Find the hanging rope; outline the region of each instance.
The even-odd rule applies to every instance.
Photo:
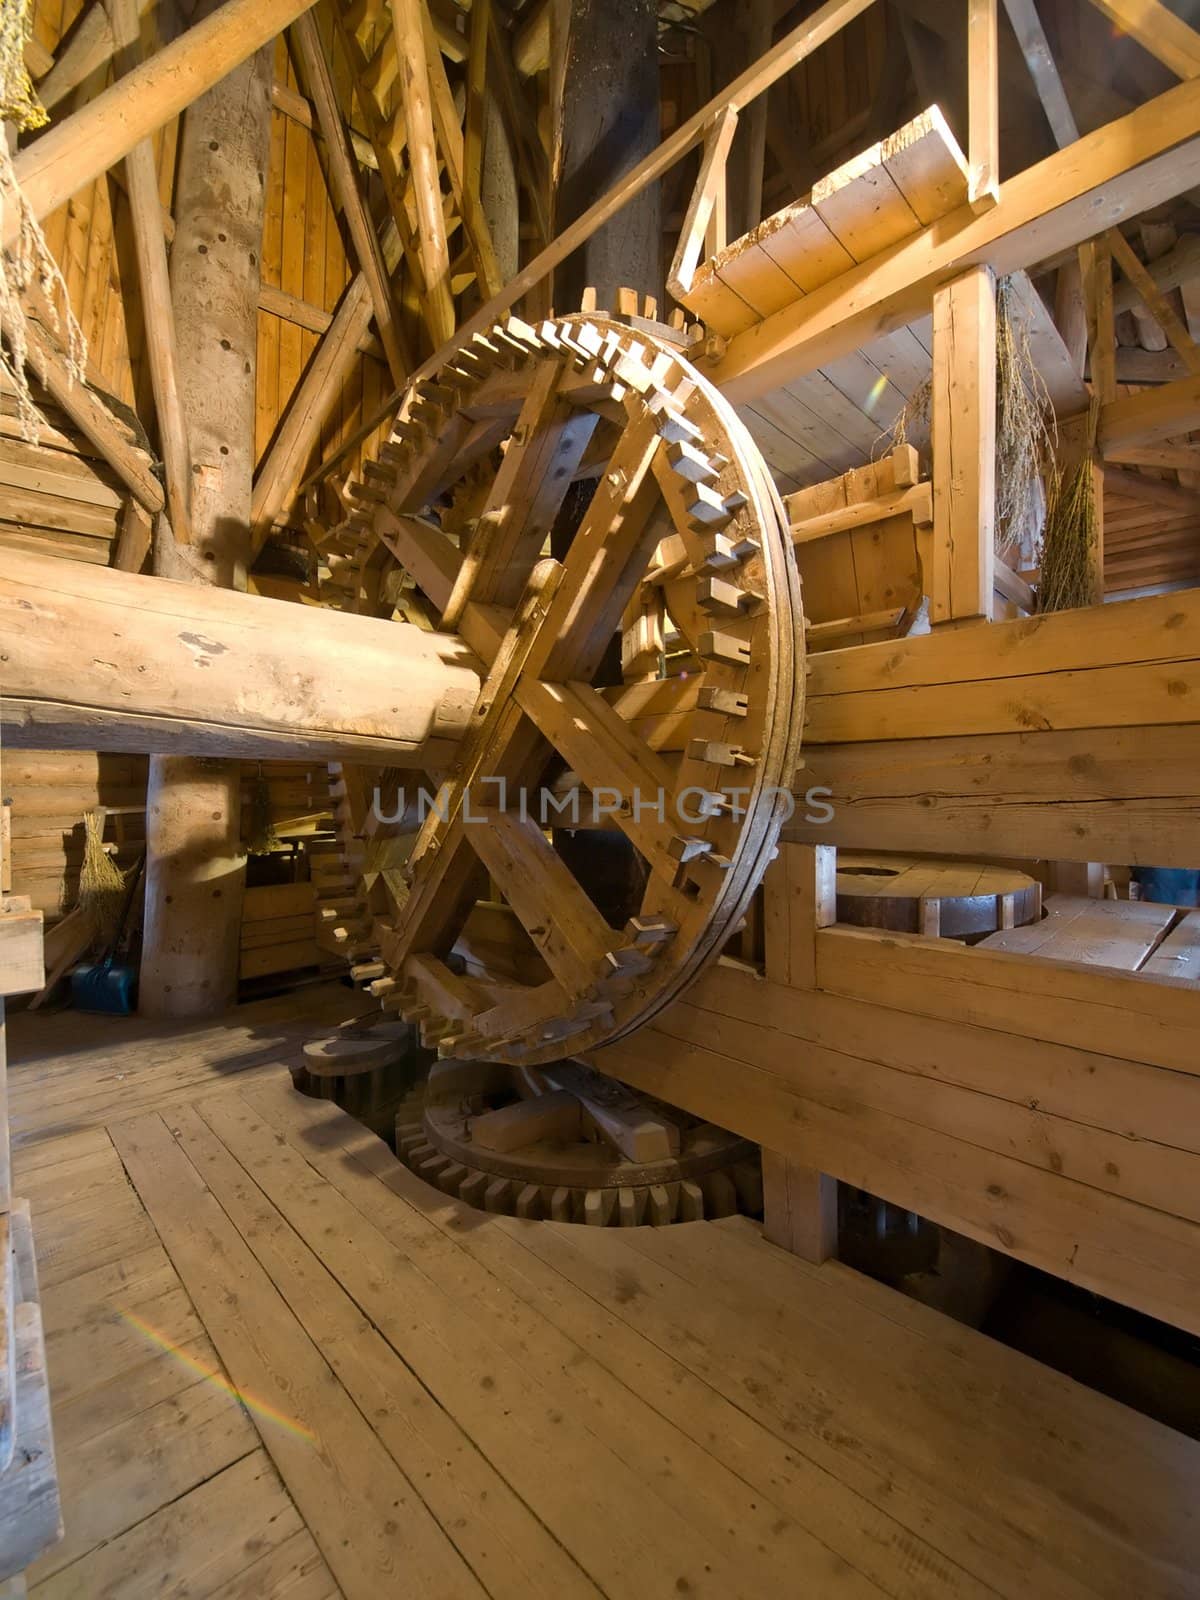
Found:
[[[7,127],[0,127],[0,239],[6,235],[8,218],[17,217],[13,243],[0,257],[0,373],[15,391],[22,434],[29,442],[37,443],[42,419],[33,399],[26,370],[30,358],[26,319],[31,305],[63,339],[68,371],[74,381],[83,382],[87,350],[82,331],[70,308],[66,286],[58,266],[46,245],[44,235],[16,180]],[[0,0],[0,122],[23,132],[43,126],[50,120],[36,95],[24,63],[24,49],[32,28],[31,6],[27,0]]]

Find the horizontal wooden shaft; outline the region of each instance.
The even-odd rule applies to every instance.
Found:
[[[457,638],[398,623],[8,551],[0,579],[0,721],[8,745],[255,758],[369,761],[428,770],[449,759],[473,712],[479,685],[476,661]]]

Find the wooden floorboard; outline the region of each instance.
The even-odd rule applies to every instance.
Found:
[[[386,1595],[454,1600],[660,1600],[783,1596],[1080,1600],[1195,1596],[1200,1553],[1194,1485],[1200,1478],[1200,1445],[836,1264],[813,1268],[770,1246],[745,1219],[624,1232],[525,1222],[469,1212],[409,1174],[380,1142],[331,1106],[294,1094],[286,1067],[306,1035],[346,1013],[346,990],[240,1010],[227,1028],[171,1033],[133,1019],[25,1018],[13,1077],[16,1187],[32,1201],[67,1538],[30,1570],[30,1593],[45,1600],[375,1600]]]

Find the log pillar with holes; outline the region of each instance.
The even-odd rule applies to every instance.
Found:
[[[628,0],[618,8],[599,4],[594,0],[562,0],[553,13],[552,70],[556,107],[554,230],[561,233],[628,171],[657,148],[659,140],[659,72],[657,50],[657,0]],[[662,244],[659,184],[645,188],[555,271],[554,304],[561,313],[579,309],[585,287],[595,287],[598,306],[615,309],[617,290],[627,286],[658,297],[662,288]]]
[[[269,149],[271,50],[264,47],[190,106],[183,120],[176,192],[177,230],[171,256],[172,299],[180,358],[180,383],[192,464],[190,544],[160,540],[155,566],[162,575],[192,582],[245,589],[249,548],[255,419],[255,358],[265,180]],[[218,1016],[236,997],[244,860],[241,841],[241,767],[237,761],[159,755],[151,760],[147,798],[147,872],[140,1005],[145,1015],[180,1017]]]

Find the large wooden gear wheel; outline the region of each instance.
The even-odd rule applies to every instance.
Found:
[[[411,822],[384,824],[357,809],[364,851],[379,865],[390,833],[411,837],[369,886],[371,963],[360,969],[384,1004],[417,1023],[441,1055],[536,1064],[597,1047],[633,1030],[676,997],[734,932],[773,852],[798,753],[803,703],[802,602],[783,506],[754,443],[730,407],[670,343],[602,316],[582,314],[532,326],[510,317],[408,393],[382,457],[350,491],[357,506],[328,546],[349,573],[357,607],[391,610],[396,564],[411,578],[432,627],[459,635],[487,668],[470,729],[414,841]],[[549,825],[575,827],[575,815],[545,809],[544,787],[582,795],[580,819],[620,831],[633,849],[639,893],[617,926],[603,888],[586,887],[548,836]],[[574,484],[595,484],[561,562],[543,556]],[[624,670],[596,684],[618,634]],[[668,645],[673,682],[662,681]],[[479,513],[463,523],[463,498]]]

